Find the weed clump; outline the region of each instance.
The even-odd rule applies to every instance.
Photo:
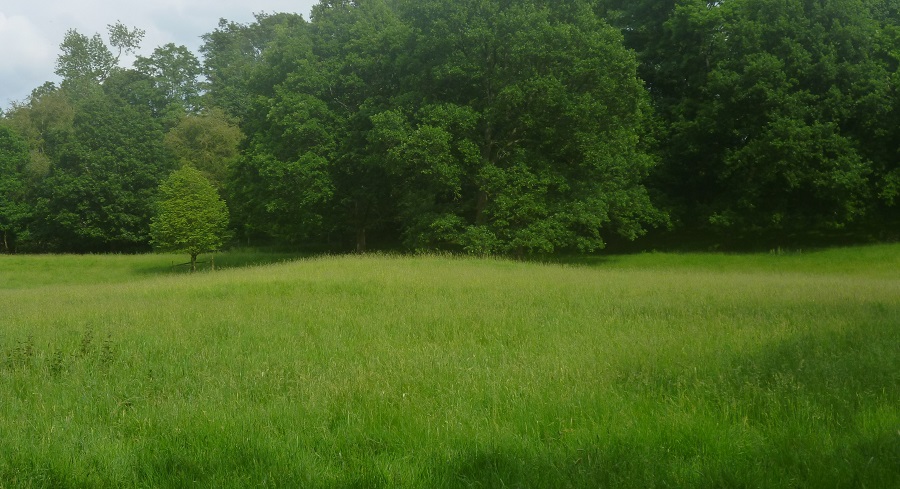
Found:
[[[46,349],[40,348],[36,344],[34,337],[29,335],[25,338],[14,342],[8,347],[0,347],[0,369],[22,373],[41,373],[50,378],[58,378],[62,375],[73,370],[84,369],[91,371],[107,370],[115,361],[115,345],[111,334],[107,334],[101,341],[97,342],[95,333],[91,330],[87,330],[80,337],[77,344],[68,348],[64,345],[48,344]]]

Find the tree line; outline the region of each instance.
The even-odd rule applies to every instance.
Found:
[[[138,251],[150,248],[173,189],[210,185],[226,202],[234,241],[363,250],[369,247],[513,254],[596,251],[613,242],[653,243],[696,240],[727,243],[750,239],[788,240],[803,236],[895,239],[900,218],[900,3],[896,0],[576,0],[565,2],[542,0],[322,0],[306,19],[296,14],[257,15],[252,24],[223,21],[205,36],[199,53],[168,43],[124,68],[119,59],[138,50],[144,32],[116,23],[105,37],[67,31],[55,68],[62,81],[43,85],[0,117],[0,231],[3,251]],[[173,187],[172,172],[187,167],[191,186]]]

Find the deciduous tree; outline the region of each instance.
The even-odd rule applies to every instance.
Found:
[[[616,233],[632,238],[642,233],[644,225],[659,219],[641,182],[655,162],[647,151],[646,126],[649,104],[632,55],[623,47],[621,35],[594,15],[588,2],[539,2],[526,4],[484,0],[458,2],[352,1],[334,0],[315,6],[310,24],[295,36],[279,35],[263,54],[258,102],[264,118],[250,133],[250,153],[242,165],[244,188],[260,187],[256,208],[270,215],[266,222],[302,221],[298,216],[319,215],[327,230],[355,233],[356,249],[364,250],[368,231],[398,232],[410,248],[450,247],[478,252],[523,253],[575,249],[587,251],[604,246],[603,234]]]
[[[644,226],[662,218],[652,206],[642,182],[654,164],[646,142],[649,105],[644,88],[636,73],[637,61],[624,47],[620,33],[595,15],[589,2],[504,2],[489,0],[473,0],[449,3],[437,1],[403,2],[405,15],[417,34],[407,74],[405,98],[422,107],[409,113],[407,135],[394,141],[391,152],[425,164],[437,183],[453,183],[436,200],[431,222],[417,224],[418,236],[479,252],[551,252],[563,249],[589,251],[604,247],[604,234],[617,233],[632,239],[642,233]],[[456,202],[450,209],[439,201],[449,199]],[[426,155],[448,163],[427,162]]]
[[[122,54],[134,53],[138,48],[145,32],[137,28],[130,29],[119,22],[108,26],[110,43],[109,47],[99,34],[95,34],[90,38],[70,28],[66,33],[63,41],[60,46],[61,52],[57,59],[55,73],[63,78],[63,85],[68,86],[77,91],[84,90],[97,83],[101,83],[117,68]],[[111,51],[110,46],[117,50],[116,55]]]
[[[162,126],[151,114],[149,108],[131,105],[120,97],[101,92],[80,100],[76,105],[72,136],[57,148],[46,178],[42,180],[36,205],[35,238],[41,240],[47,248],[71,251],[126,251],[144,248],[149,244],[148,227],[152,211],[153,196],[159,183],[174,166],[173,157],[164,149]]]
[[[216,188],[222,190],[239,155],[239,147],[244,137],[235,120],[227,115],[221,108],[210,108],[195,114],[186,114],[181,117],[176,125],[166,133],[164,141],[166,146],[174,155],[182,166],[190,165],[199,170],[211,181]]]
[[[2,250],[7,253],[15,248],[14,241],[18,235],[22,233],[31,211],[29,203],[25,199],[28,188],[25,174],[29,159],[28,149],[24,140],[17,135],[8,127],[0,124],[0,234]]]
[[[160,251],[183,252],[190,254],[191,271],[196,271],[196,262],[198,254],[219,250],[227,237],[228,221],[228,212],[227,207],[210,182],[197,170],[187,165],[175,171],[160,185],[155,217],[151,221],[150,230],[154,247]]]
[[[200,83],[201,65],[196,56],[186,47],[169,43],[161,47],[157,47],[149,57],[138,56],[134,65],[136,70],[149,76],[156,87],[163,93],[167,105],[177,105],[184,111],[195,112],[198,108],[200,93]]]

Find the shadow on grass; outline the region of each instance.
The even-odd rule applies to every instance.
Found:
[[[220,253],[199,255],[197,261],[197,273],[204,273],[223,270],[271,265],[318,256],[323,256],[323,253],[301,252],[244,251],[239,250]],[[166,275],[191,274],[189,255],[156,255],[159,259],[156,263],[148,264],[135,270],[136,273],[146,275]]]
[[[694,456],[682,456],[669,452],[665,446],[666,440],[661,436],[655,443],[640,439],[618,436],[599,440],[593,444],[572,448],[544,457],[521,456],[512,451],[479,451],[450,462],[439,471],[441,480],[428,481],[432,487],[461,488],[524,487],[535,488],[582,488],[589,487],[606,488],[689,487],[701,488],[752,487],[759,481],[742,479],[741,475],[721,467],[710,467],[696,471],[696,461]]]
[[[887,308],[876,305],[861,315],[860,322],[839,331],[807,331],[725,360],[707,369],[659,370],[650,365],[621,375],[616,381],[618,389],[639,403],[647,403],[659,411],[640,421],[651,442],[670,447],[663,453],[644,447],[646,462],[628,461],[637,470],[657,470],[651,466],[671,466],[669,471],[658,472],[651,482],[665,486],[683,486],[683,482],[670,480],[671,474],[693,456],[699,457],[703,479],[690,481],[691,487],[790,487],[780,481],[796,481],[795,487],[900,487],[900,473],[896,470],[900,455],[900,410],[895,401],[900,398],[900,332],[893,324],[900,324],[900,305]]]
[[[900,397],[900,333],[891,318],[900,318],[900,305],[886,308],[876,306],[861,315],[861,323],[836,331],[807,331],[733,357],[707,369],[678,371],[653,369],[619,378],[615,389],[628,397],[633,408],[625,416],[635,423],[627,428],[612,426],[597,432],[593,440],[572,440],[524,450],[500,446],[473,448],[447,460],[433,460],[431,487],[704,487],[900,487],[900,473],[896,470],[900,455],[900,410],[894,401]]]

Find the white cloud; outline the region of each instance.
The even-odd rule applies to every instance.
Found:
[[[308,18],[309,10],[318,0],[257,0],[250,2],[238,0],[0,0],[0,106],[5,106],[12,101],[21,101],[34,89],[48,80],[59,80],[53,73],[59,45],[68,29],[73,28],[88,36],[98,33],[105,37],[108,25],[119,21],[128,26],[146,30],[141,52],[147,56],[154,48],[170,42],[188,47],[196,52],[201,43],[200,36],[215,29],[220,18],[243,23],[253,22],[255,12],[297,12]]]
[[[22,98],[22,94],[26,94],[44,82],[37,80],[53,77],[54,51],[54,43],[43,35],[36,26],[23,16],[7,16],[0,11],[0,60],[0,96]],[[49,72],[44,73],[49,68]]]

